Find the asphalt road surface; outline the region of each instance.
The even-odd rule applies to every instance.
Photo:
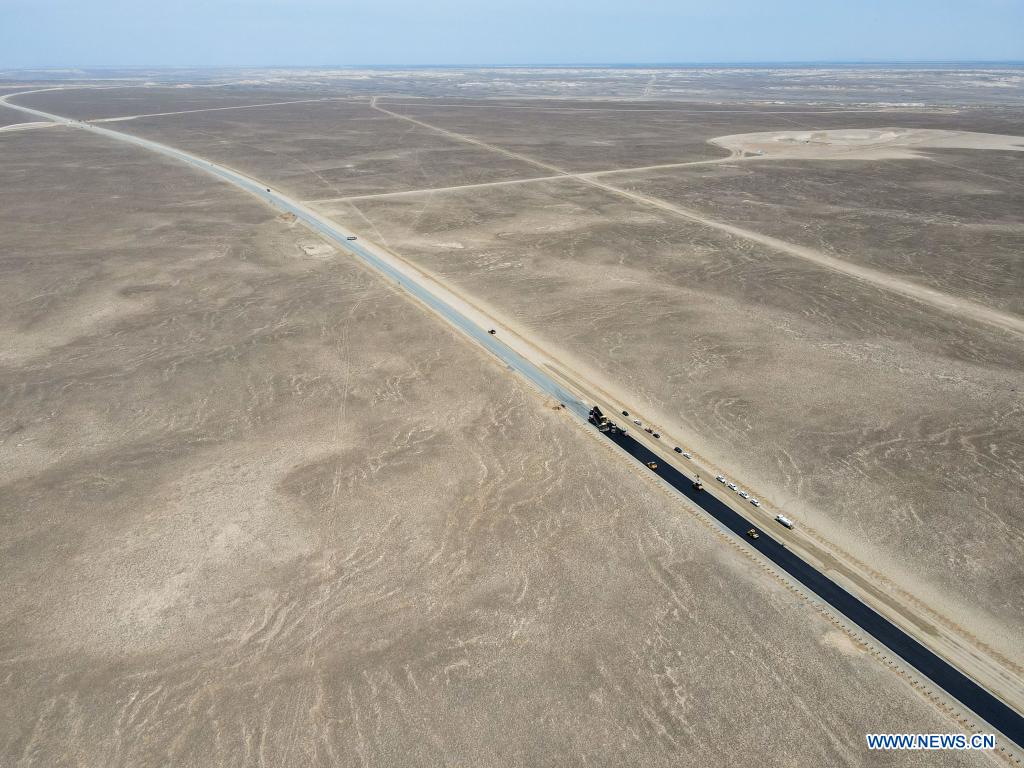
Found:
[[[1016,744],[1024,749],[1024,717],[800,558],[762,530],[760,538],[752,541],[745,533],[754,525],[710,493],[694,491],[691,479],[628,435],[605,433],[619,448],[643,463],[658,462],[657,475],[814,594],[858,626]],[[29,108],[7,101],[18,93],[0,97],[0,103],[29,114],[137,146],[177,160],[230,183],[254,195],[277,209],[291,213],[312,229],[390,279],[534,384],[539,390],[557,399],[571,412],[586,420],[589,407],[535,365],[418,282],[358,243],[347,239],[352,234],[294,200],[265,186],[263,182],[172,147],[102,127]]]
[[[609,433],[605,435],[621,449],[642,463],[654,462],[659,466],[654,470],[649,470],[704,510],[722,525],[818,597],[857,625],[915,669],[1018,745],[1024,748],[1024,717],[935,654],[902,630],[796,555],[762,529],[754,525],[714,495],[694,489],[690,478],[627,434]],[[761,533],[756,541],[745,534],[752,527]]]

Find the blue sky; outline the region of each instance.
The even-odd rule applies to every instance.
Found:
[[[723,0],[719,2],[686,0],[518,0],[511,2],[456,0],[178,0],[0,0],[0,67],[116,65],[350,65],[711,62],[910,60],[1024,60],[1024,0],[979,0],[948,2],[937,0]]]

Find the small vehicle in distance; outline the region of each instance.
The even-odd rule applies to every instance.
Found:
[[[672,449],[677,453],[678,453],[682,454],[683,452],[681,448],[677,446]]]
[[[692,482],[692,486],[695,491],[703,491],[703,485],[701,480],[698,475],[695,480]]]
[[[496,335],[496,330],[494,329],[489,329],[488,334],[492,335]]]
[[[724,484],[726,482],[726,478],[722,475],[718,475],[714,478],[719,482]]]
[[[633,419],[633,423],[638,426],[642,426],[642,422],[638,419]]]
[[[656,432],[653,432],[653,437],[659,439],[660,439],[660,434]]]
[[[730,489],[735,491],[736,489],[737,491],[737,485],[734,483],[731,483],[731,482],[727,484]]]
[[[775,520],[788,529],[794,529],[795,523],[791,520],[783,515],[780,514],[775,517]]]
[[[760,538],[760,533],[754,528],[750,528],[746,533],[747,536],[752,539],[755,540]]]
[[[745,499],[749,498],[749,494],[745,491],[740,491],[739,494],[740,497]]]
[[[759,500],[755,498],[750,498],[750,503],[754,506],[759,508],[760,504]]]
[[[652,428],[648,427],[646,427],[645,430],[648,433],[654,434]]]
[[[646,463],[647,467],[652,470],[657,470],[658,466],[656,462],[651,461]]]
[[[683,457],[687,459],[691,459],[692,457],[692,455],[688,452],[682,452]]]
[[[358,239],[357,238],[356,236],[348,236],[347,235],[346,240],[350,241],[354,241]]]
[[[622,415],[627,417],[629,416],[629,412],[625,410],[623,410],[622,412],[621,410]]]

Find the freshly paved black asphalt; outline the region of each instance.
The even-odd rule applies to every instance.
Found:
[[[692,486],[692,480],[627,434],[605,433],[607,437],[640,462],[657,462],[658,468],[651,471],[698,505],[734,534],[878,641],[1019,746],[1024,748],[1024,717],[935,654],[895,625],[796,555],[761,528],[752,524],[719,499],[705,491],[696,491]],[[754,526],[761,534],[758,540],[749,539],[745,533]],[[709,479],[702,478],[707,485]]]

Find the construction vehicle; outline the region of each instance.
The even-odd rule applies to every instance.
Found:
[[[746,535],[750,538],[755,540],[760,538],[760,533],[754,528],[752,528],[747,531]]]
[[[651,461],[646,463],[647,467],[652,470],[657,470],[658,466],[656,462]]]
[[[693,482],[692,481],[692,486],[695,491],[703,491],[703,485],[699,474]]]
[[[604,415],[599,406],[596,405],[590,410],[588,420],[597,427],[599,431],[607,433],[612,430],[615,425]]]

